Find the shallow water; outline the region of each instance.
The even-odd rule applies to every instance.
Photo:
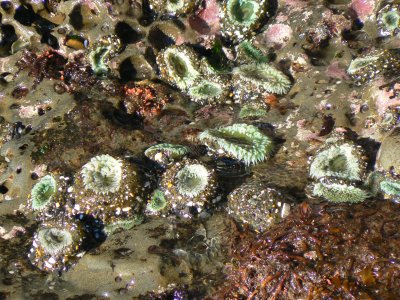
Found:
[[[398,281],[397,267],[398,251],[381,247],[389,239],[397,240],[397,234],[384,235],[359,247],[377,247],[382,250],[370,255],[363,270],[389,256],[394,267],[392,283],[382,277],[386,271],[372,270],[374,278],[351,276],[337,279],[350,282],[348,290],[339,283],[319,292],[306,283],[294,293],[286,277],[270,284],[257,282],[251,288],[231,274],[232,270],[246,274],[250,260],[241,249],[250,249],[247,243],[273,243],[269,238],[282,226],[288,230],[293,217],[274,219],[270,232],[256,232],[251,220],[234,219],[228,204],[229,194],[245,182],[263,183],[254,197],[244,198],[243,211],[255,200],[254,220],[275,211],[262,201],[262,189],[268,187],[280,192],[277,211],[285,203],[299,217],[305,202],[325,213],[326,198],[313,195],[312,187],[318,180],[309,177],[309,161],[339,132],[362,150],[362,164],[366,166],[361,179],[348,183],[368,192],[369,199],[355,207],[345,203],[327,204],[326,219],[334,215],[336,210],[355,215],[355,224],[374,208],[384,220],[387,203],[398,198],[379,190],[368,176],[375,170],[396,181],[398,170],[397,134],[390,134],[399,121],[397,73],[399,66],[397,30],[382,38],[380,17],[386,1],[322,1],[290,0],[270,1],[268,8],[244,39],[237,31],[231,41],[227,33],[230,29],[224,10],[225,1],[203,0],[179,15],[152,10],[148,1],[29,1],[22,5],[16,1],[1,1],[0,86],[0,267],[0,299],[140,299],[269,298],[341,296],[345,299],[355,297],[399,296],[392,286]],[[120,187],[138,195],[126,211],[107,220],[101,209],[114,209],[107,199],[113,199],[125,205],[123,193],[89,194],[95,206],[76,208],[80,193],[86,195],[80,170],[94,157],[106,154],[115,157],[129,170]],[[78,255],[53,270],[39,270],[28,257],[38,229],[53,221],[78,224],[85,236]],[[264,157],[249,164],[198,138],[202,132],[239,123],[251,125],[273,144]],[[176,188],[174,172],[188,163],[207,167],[212,184],[205,197],[176,196]],[[179,53],[198,58],[195,80],[182,83],[168,73],[168,62],[162,61],[160,54],[174,44],[180,45]],[[46,213],[31,211],[32,187],[48,174],[64,179],[54,207]],[[270,91],[272,85],[260,70],[252,72],[253,78],[247,81],[237,76],[240,65],[258,65],[277,68],[281,90]],[[189,148],[181,166],[178,158],[144,155],[146,149],[160,143],[181,144]],[[198,100],[190,89],[202,79],[208,79],[223,90],[221,95]],[[359,81],[347,71],[351,62],[366,55],[379,55],[380,63],[369,65],[359,73],[370,78]],[[146,206],[155,188],[175,199],[161,212],[149,212]],[[143,223],[129,229],[106,234],[107,225],[115,225],[115,220],[125,220],[133,210]],[[216,133],[217,137],[247,149],[252,149],[252,138]],[[248,55],[238,45],[242,41],[250,41],[256,49]],[[243,109],[246,105],[257,111],[251,116],[246,116]],[[177,74],[194,71],[179,64]],[[321,233],[331,225],[320,219]],[[132,173],[137,174],[137,191],[131,177]],[[275,270],[286,269],[285,260]],[[382,142],[382,150],[377,162],[377,153]],[[307,251],[304,259],[314,260]],[[300,273],[313,272],[305,267]],[[111,46],[111,51],[98,48]]]

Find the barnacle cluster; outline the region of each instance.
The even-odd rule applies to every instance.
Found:
[[[198,1],[194,0],[195,1],[175,0],[149,0],[149,2],[150,8],[158,13],[175,15],[186,14],[192,12],[196,6]]]
[[[232,215],[238,222],[249,224],[252,229],[258,232],[263,232],[276,223],[283,219],[289,214],[292,203],[291,199],[287,197],[283,191],[276,187],[270,186],[262,182],[254,181],[250,181],[250,182],[243,184],[228,195],[228,213]]]
[[[199,135],[199,140],[202,142],[217,155],[231,157],[244,162],[246,165],[255,164],[263,161],[270,157],[275,147],[274,143],[272,139],[263,134],[258,128],[252,125],[242,124],[241,123],[217,129],[210,129],[203,132]]]
[[[362,186],[362,182],[366,176],[366,169],[365,154],[361,147],[348,140],[343,137],[335,137],[328,139],[325,146],[321,148],[311,160],[309,174],[314,181],[312,188],[313,195],[321,197],[333,202],[349,202],[353,203],[363,201],[369,197],[369,193]]]
[[[381,37],[395,36],[399,34],[400,20],[400,5],[397,3],[388,3],[381,8],[377,13],[377,18],[378,32]]]
[[[395,50],[377,50],[358,57],[352,60],[348,68],[347,72],[357,85],[360,85],[368,82],[379,76],[389,74],[398,70],[400,66],[400,62],[399,58],[398,51],[394,49]]]

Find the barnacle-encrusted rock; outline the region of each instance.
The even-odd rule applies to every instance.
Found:
[[[262,26],[265,19],[269,17],[268,9],[269,7],[269,1],[265,0],[225,0],[222,5],[223,5],[221,12],[221,33],[228,39],[234,41],[240,41],[246,38],[251,32],[256,30]]]
[[[400,5],[397,3],[389,3],[384,6],[378,11],[377,16],[378,33],[381,37],[394,36],[399,33],[400,19]]]
[[[272,153],[275,147],[274,143],[272,139],[263,134],[258,128],[252,125],[242,124],[235,124],[230,126],[224,127],[217,129],[210,129],[203,132],[199,135],[199,139],[217,155],[231,157],[242,161],[247,164],[255,164],[266,160]]]
[[[255,100],[268,93],[279,94],[286,94],[289,90],[291,86],[291,82],[287,76],[269,64],[263,63],[254,63],[250,64],[242,65],[233,69],[232,83],[234,88],[234,97],[236,102],[243,102]]]
[[[164,166],[170,164],[175,161],[180,160],[186,155],[190,152],[189,147],[185,146],[166,143],[157,144],[152,146],[145,150],[144,154],[150,159],[154,161],[159,163]]]
[[[34,235],[32,246],[28,255],[33,265],[44,271],[59,271],[66,270],[75,264],[79,257],[83,255],[83,251],[81,247],[84,236],[82,228],[75,223],[68,221],[57,222],[55,221],[49,221],[41,225]]]
[[[81,171],[76,178],[74,186],[70,190],[69,196],[73,201],[74,205],[71,209],[72,214],[76,214],[80,213],[89,214],[99,218],[106,224],[112,224],[117,221],[129,218],[141,213],[143,204],[141,179],[137,167],[122,159],[116,159],[108,155],[100,155],[91,159],[88,163],[83,166]]]
[[[187,159],[176,163],[166,170],[162,177],[160,184],[160,189],[163,193],[168,206],[175,212],[187,218],[189,215],[186,208],[193,207],[199,212],[203,209],[206,204],[211,201],[216,194],[217,183],[214,169],[207,166],[196,160],[191,160]]]
[[[333,177],[324,177],[319,179],[314,183],[313,188],[313,195],[321,197],[329,201],[337,203],[344,202],[355,203],[364,201],[365,199],[369,197],[369,193],[358,185],[349,181],[340,179]]]
[[[311,161],[310,166],[310,178],[317,179],[324,177],[335,177],[337,178],[355,181],[364,180],[366,173],[366,163],[364,159],[364,152],[360,146],[356,145],[351,141],[343,139],[335,140],[331,143],[328,143],[318,151]]]
[[[268,229],[272,225],[278,222],[289,214],[292,201],[281,191],[277,188],[266,184],[262,182],[250,181],[237,188],[228,195],[228,213],[234,217],[238,222],[242,222],[250,225],[252,229],[258,232],[262,232]]]
[[[200,62],[198,56],[192,49],[184,45],[179,46],[172,46],[165,49],[160,52],[157,57],[157,62],[160,70],[160,74],[163,79],[183,90],[190,88],[194,83],[200,74],[198,70]]]
[[[167,14],[176,15],[189,13],[193,11],[196,6],[198,1],[196,0],[189,1],[185,0],[149,0],[150,7],[157,13],[162,14]]]
[[[122,50],[122,45],[120,40],[117,36],[109,35],[110,36],[105,36],[99,39],[91,48],[88,55],[89,61],[92,69],[95,74],[99,76],[103,76],[107,74],[109,70],[108,63],[109,60]]]

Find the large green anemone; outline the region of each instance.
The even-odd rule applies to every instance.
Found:
[[[268,16],[268,1],[264,0],[228,0],[224,2],[221,15],[221,34],[233,41],[239,41],[247,37],[252,31],[256,30],[262,26],[264,21]]]
[[[370,196],[368,192],[361,188],[349,182],[334,178],[330,177],[325,177],[320,179],[313,186],[313,193],[315,196],[319,196],[329,201],[337,203],[347,202],[351,203],[355,203],[362,202]]]
[[[207,188],[208,182],[209,173],[207,169],[203,165],[199,164],[192,164],[184,167],[176,173],[176,178],[177,188],[180,194],[185,195],[183,196],[193,197],[197,196]]]
[[[282,94],[286,94],[289,90],[291,86],[291,82],[287,76],[280,71],[273,67],[265,63],[254,63],[250,64],[242,65],[233,69],[233,81],[234,85],[237,90],[242,90],[248,93],[256,93],[260,94],[267,93]]]
[[[362,180],[365,174],[366,165],[363,159],[363,152],[360,147],[349,141],[339,141],[335,143],[330,143],[317,152],[310,165],[310,178],[317,179],[324,177],[335,177],[337,178],[355,181]]]
[[[86,164],[82,167],[81,174],[83,178],[83,182],[86,189],[89,189],[99,194],[106,194],[110,192],[114,192],[118,191],[121,182],[122,174],[122,162],[114,158],[109,155],[100,155],[95,157],[94,157]]]
[[[219,155],[225,155],[240,160],[247,164],[255,164],[265,160],[271,155],[275,147],[272,139],[263,134],[258,128],[252,125],[242,124],[235,124],[233,125],[216,129],[207,130],[200,134],[198,138],[212,150]]]
[[[192,86],[200,74],[198,70],[199,70],[200,61],[197,55],[193,50],[186,46],[183,45],[179,46],[172,46],[165,49],[160,52],[157,57],[157,61],[160,71],[162,78],[181,89],[185,90]]]
[[[56,192],[57,188],[56,180],[51,175],[47,175],[42,178],[41,178],[39,182],[34,185],[31,192],[31,205],[33,210],[41,210],[48,206],[48,205],[52,200],[53,197]]]
[[[384,180],[380,182],[380,187],[383,192],[388,195],[393,196],[400,196],[400,182],[396,180],[384,179]]]

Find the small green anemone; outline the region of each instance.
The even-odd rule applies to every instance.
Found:
[[[110,35],[101,38],[92,46],[88,55],[89,61],[92,69],[95,75],[99,76],[103,76],[107,74],[109,70],[109,68],[107,64],[109,60],[115,56],[122,49],[122,45],[120,40],[116,36]]]
[[[261,104],[257,103],[250,103],[252,104],[247,104],[242,107],[239,113],[239,117],[242,118],[253,118],[262,117],[267,115],[268,111],[267,107]]]
[[[324,177],[334,177],[342,179],[357,181],[363,179],[365,174],[366,165],[362,158],[363,156],[363,152],[361,148],[349,141],[339,141],[335,143],[331,143],[319,150],[311,162],[310,167],[310,178],[317,179]]]
[[[324,177],[319,180],[319,182],[314,183],[313,188],[313,194],[324,198],[332,202],[340,203],[344,202],[355,203],[361,202],[370,196],[368,192],[361,188],[355,185],[345,181],[339,179],[328,177]]]
[[[39,242],[45,252],[51,255],[56,255],[60,253],[74,242],[71,234],[69,231],[56,228],[45,228],[39,230],[37,234]]]
[[[239,160],[247,164],[255,164],[265,160],[271,155],[275,147],[273,141],[262,133],[258,128],[252,125],[242,124],[235,124],[233,125],[211,130],[207,130],[199,135],[199,139],[217,154],[226,155]]]
[[[188,95],[191,97],[192,101],[200,103],[209,102],[209,103],[216,102],[221,102],[228,97],[229,90],[227,86],[227,80],[221,76],[214,75],[212,76],[207,76],[206,78],[202,78],[196,81],[193,85],[188,91]]]
[[[176,178],[177,188],[180,194],[185,195],[183,196],[193,197],[197,196],[207,188],[208,182],[209,173],[207,169],[203,165],[199,164],[192,164],[183,167],[178,173],[177,171]]]
[[[163,165],[167,165],[174,161],[180,160],[181,159],[190,152],[189,147],[176,144],[163,143],[157,144],[152,146],[145,150],[144,155],[150,159]]]
[[[254,63],[240,66],[233,69],[233,79],[236,89],[244,91],[250,93],[257,93],[261,94],[266,93],[282,94],[286,94],[289,90],[291,86],[291,82],[287,76],[280,71],[273,67],[265,63]]]
[[[152,213],[156,213],[162,210],[167,206],[167,202],[165,198],[164,194],[161,190],[157,189],[152,193],[150,200],[147,205],[146,209],[150,212]]]
[[[400,23],[400,4],[390,3],[384,6],[378,11],[377,16],[377,23],[379,35],[382,37],[397,35],[399,31]]]
[[[41,210],[45,208],[51,201],[56,191],[57,186],[56,181],[51,175],[46,175],[37,183],[36,183],[32,189],[31,194],[31,205],[33,210]]]
[[[157,62],[159,66],[161,77],[181,89],[184,90],[192,86],[200,74],[198,71],[200,63],[200,61],[197,55],[193,50],[186,46],[183,45],[179,46],[172,46],[165,49],[160,52],[157,57]]]
[[[111,235],[117,231],[122,231],[129,230],[136,226],[141,224],[144,220],[143,216],[139,215],[135,215],[131,217],[126,219],[120,220],[118,220],[112,223],[108,224],[104,227],[104,231],[107,235]]]
[[[263,54],[260,49],[256,48],[250,41],[244,41],[238,45],[237,53],[237,58],[240,62],[245,63],[255,63],[253,62],[261,63],[265,63],[269,61],[268,57]]]
[[[89,189],[99,194],[106,194],[110,192],[114,192],[118,191],[121,182],[122,174],[122,162],[114,158],[109,155],[101,155],[92,158],[89,162],[82,167],[81,174],[83,178],[83,182],[86,189]]]

